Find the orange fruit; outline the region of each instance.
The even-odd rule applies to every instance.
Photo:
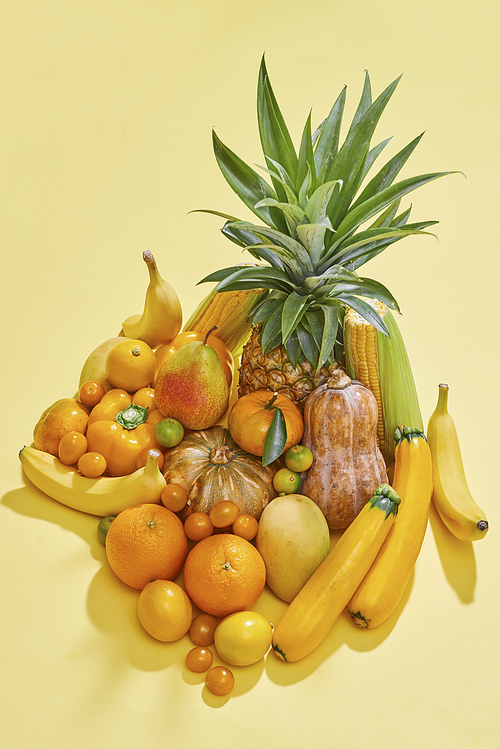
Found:
[[[106,358],[105,364],[106,376],[114,388],[122,389],[129,393],[133,393],[149,386],[153,379],[156,368],[156,358],[151,348],[143,341],[132,339],[125,339],[110,350]]]
[[[79,400],[87,407],[91,408],[98,404],[106,392],[101,382],[91,381],[87,381],[80,386],[79,393]]]
[[[179,574],[187,554],[188,543],[181,520],[172,512],[161,505],[148,503],[128,508],[117,515],[110,527],[106,539],[106,552],[109,564],[116,575],[129,586],[141,590],[152,580],[172,580]]]
[[[90,451],[83,454],[79,459],[77,465],[78,469],[83,476],[90,478],[98,478],[107,470],[107,463],[105,457],[101,454],[95,451]]]
[[[213,661],[213,652],[208,648],[198,646],[191,649],[186,656],[186,665],[192,671],[200,673],[206,671],[211,668]]]
[[[234,681],[234,676],[230,669],[220,666],[214,666],[208,672],[205,681],[207,688],[214,694],[223,696],[228,694],[233,689],[235,680]]]
[[[225,533],[210,536],[198,542],[191,550],[186,559],[184,569],[184,583],[186,591],[193,602],[202,611],[216,617],[224,617],[236,611],[249,610],[256,602],[264,590],[266,575],[265,564],[259,552],[250,542],[233,534]]]
[[[192,605],[190,600],[183,588],[174,582],[160,579],[150,582],[142,589],[138,599],[138,616],[143,627],[152,637],[163,642],[172,642],[181,638],[188,632],[192,621]]]
[[[286,395],[279,393],[273,393],[268,390],[259,390],[244,395],[237,399],[229,413],[228,422],[228,427],[234,441],[244,450],[256,456],[262,456],[266,437],[272,422],[276,407],[280,409],[285,420],[287,437],[283,452],[287,451],[291,446],[300,442],[304,429],[303,417],[299,409]]]
[[[246,513],[243,513],[238,515],[238,516],[232,525],[232,532],[236,535],[246,539],[246,540],[250,541],[256,537],[258,530],[258,522],[254,516]]]
[[[73,465],[77,463],[80,458],[87,450],[88,445],[86,436],[80,432],[74,431],[66,433],[62,438],[59,444],[58,451],[58,455],[61,462],[65,465]]]
[[[34,429],[33,437],[35,448],[47,452],[57,457],[59,444],[63,436],[68,432],[75,431],[85,434],[87,429],[89,410],[81,402],[71,398],[63,398],[54,403],[42,413]]]

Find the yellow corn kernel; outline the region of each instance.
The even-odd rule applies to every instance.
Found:
[[[361,382],[373,392],[378,408],[377,433],[377,441],[383,454],[385,450],[385,432],[379,373],[376,329],[365,321],[359,314],[350,309],[345,315],[345,325],[349,332],[349,352],[352,358],[351,372],[357,380]],[[377,301],[377,310],[381,316],[385,315],[387,308]]]
[[[346,369],[350,377],[360,381],[372,390],[378,405],[377,440],[388,466],[394,462],[394,431],[398,425],[403,424],[423,430],[423,424],[413,375],[405,346],[400,331],[392,314],[382,302],[368,300],[383,319],[390,334],[389,338],[378,331],[357,313],[350,309],[345,315],[344,328],[344,344],[346,356]]]
[[[235,358],[239,356],[243,347],[250,337],[251,325],[250,314],[260,299],[261,290],[254,290],[211,292],[203,299],[184,326],[183,331],[195,331],[205,334],[215,325],[218,329],[213,333],[224,342]]]

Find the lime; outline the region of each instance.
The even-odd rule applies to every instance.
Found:
[[[101,519],[98,525],[97,532],[99,540],[102,544],[105,544],[106,536],[110,526],[112,522],[116,516],[109,516]]]
[[[265,617],[255,611],[242,611],[231,614],[222,620],[215,630],[214,639],[214,644],[218,654],[223,660],[232,665],[239,666],[251,665],[262,659],[268,651],[271,644],[273,631],[270,623]]]
[[[278,493],[292,494],[297,492],[299,490],[301,483],[301,478],[299,474],[287,468],[281,468],[275,473],[273,480],[273,486]]]
[[[171,417],[167,417],[157,422],[154,427],[154,438],[159,445],[166,448],[170,448],[174,447],[180,443],[184,436],[184,429],[182,424],[177,420]]]
[[[307,446],[303,445],[295,445],[286,452],[284,457],[286,466],[289,469],[295,472],[300,472],[308,470],[311,466],[313,461],[313,454]]]

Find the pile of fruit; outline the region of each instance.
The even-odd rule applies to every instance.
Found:
[[[357,626],[373,629],[388,618],[400,602],[423,543],[432,499],[448,531],[469,542],[486,536],[489,524],[467,488],[455,427],[447,409],[448,385],[440,384],[438,402],[425,434],[411,367],[392,310],[399,311],[395,298],[379,281],[359,276],[357,269],[399,239],[420,233],[434,222],[408,223],[410,210],[399,212],[400,198],[444,172],[393,181],[420,139],[413,140],[363,186],[367,173],[387,142],[370,147],[372,133],[398,81],[372,102],[369,77],[344,144],[339,139],[345,91],[314,134],[307,120],[298,152],[294,148],[262,60],[259,77],[258,113],[269,184],[214,136],[215,155],[227,182],[265,225],[257,225],[210,211],[227,219],[222,232],[257,261],[219,270],[202,280],[217,283],[182,328],[182,307],[174,288],[162,278],[150,251],[143,254],[150,276],[143,313],[126,319],[118,335],[100,345],[84,362],[76,397],[65,397],[48,407],[34,427],[33,443],[19,454],[26,476],[48,496],[80,511],[99,516],[98,531],[111,569],[122,582],[138,591],[138,617],[147,633],[161,642],[172,642],[189,634],[194,646],[186,655],[187,667],[206,674],[206,685],[216,694],[228,694],[235,681],[231,669],[213,665],[213,648],[228,666],[246,666],[264,658],[269,650],[286,663],[306,658],[323,640],[345,608]],[[253,609],[266,587],[289,605],[275,627]],[[331,530],[342,531],[331,551]]]

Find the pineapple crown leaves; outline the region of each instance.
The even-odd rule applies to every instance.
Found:
[[[262,325],[261,343],[264,353],[283,342],[292,363],[305,357],[317,368],[332,360],[335,351],[342,353],[341,324],[345,308],[352,307],[379,330],[388,336],[384,322],[365,299],[378,299],[399,312],[396,300],[383,285],[371,279],[358,277],[356,270],[391,245],[407,236],[424,234],[436,221],[408,222],[411,208],[400,212],[401,199],[424,184],[454,172],[435,172],[395,181],[423,135],[418,136],[396,154],[370,179],[369,172],[391,139],[370,145],[375,129],[400,80],[396,79],[373,101],[369,76],[366,71],[361,97],[343,143],[340,136],[346,97],[346,87],[341,91],[328,115],[313,133],[309,113],[296,151],[270,82],[263,56],[260,66],[257,93],[258,127],[265,163],[259,170],[269,177],[269,182],[226,146],[213,131],[213,144],[216,160],[227,182],[245,204],[265,225],[261,226],[215,211],[205,211],[226,219],[222,233],[257,259],[268,264],[250,268],[230,267],[209,275],[200,282],[216,281],[218,291],[257,288],[268,289],[262,301],[253,312],[252,321]]]

